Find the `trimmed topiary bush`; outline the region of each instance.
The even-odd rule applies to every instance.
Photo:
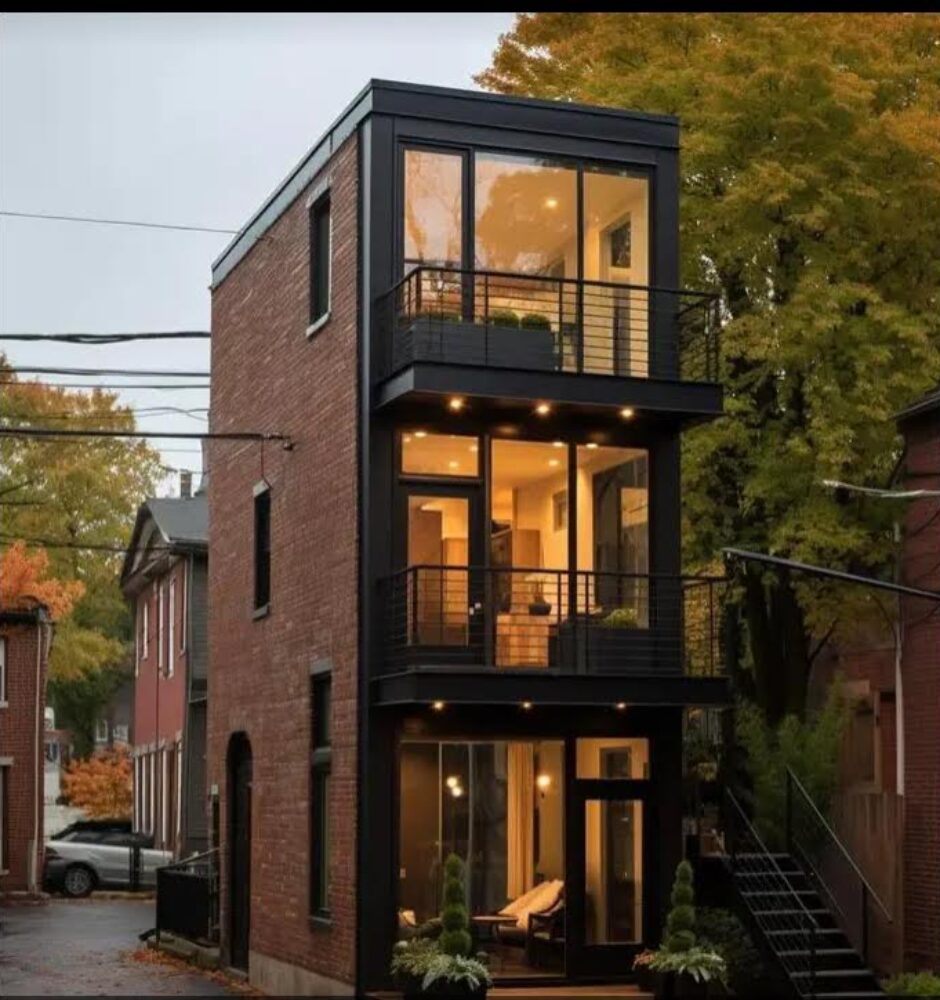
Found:
[[[539,313],[525,313],[519,321],[520,327],[526,329],[534,329],[551,330],[551,323],[548,317]]]
[[[454,853],[446,858],[444,869],[443,905],[441,915],[442,932],[437,942],[442,953],[454,956],[470,956],[472,951],[472,940],[469,930],[469,918],[465,900],[464,875],[464,866],[462,860]]]
[[[684,860],[677,867],[671,894],[672,907],[667,918],[667,931],[663,947],[666,952],[675,953],[687,951],[696,945],[693,876],[693,871],[689,862]]]
[[[519,327],[520,323],[518,315],[513,310],[507,309],[495,309],[490,311],[487,320],[489,324],[497,326],[508,327]]]

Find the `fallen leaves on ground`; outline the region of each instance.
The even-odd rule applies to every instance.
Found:
[[[198,975],[245,996],[264,996],[262,992],[247,984],[231,977],[221,970],[207,970],[190,963],[183,959],[149,947],[140,947],[124,956],[126,960],[144,965],[161,966],[178,973]]]

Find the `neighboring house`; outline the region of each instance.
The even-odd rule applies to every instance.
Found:
[[[96,721],[94,740],[95,751],[127,748],[132,744],[133,720],[135,705],[136,679],[130,678],[121,684],[104,710]]]
[[[289,435],[289,443],[211,440],[209,775],[222,850],[222,923],[225,958],[270,993],[349,993],[387,986],[392,943],[440,911],[441,861],[453,850],[466,859],[470,907],[497,978],[575,980],[628,974],[634,953],[658,942],[682,839],[682,726],[685,707],[725,705],[730,693],[719,663],[714,585],[680,575],[680,435],[683,427],[721,414],[714,301],[678,288],[679,125],[670,117],[376,81],[369,84],[217,260],[213,270],[211,430]],[[514,916],[491,917],[511,900]]]
[[[34,893],[40,889],[44,815],[45,725],[45,689],[52,630],[51,621],[42,606],[25,610],[0,610],[0,894],[21,892]]]
[[[184,855],[207,848],[207,833],[205,784],[207,501],[203,494],[190,497],[149,499],[139,508],[129,550],[122,569],[121,585],[134,613],[135,647],[133,731],[134,829],[153,835],[155,847]],[[109,740],[118,735],[111,729]]]

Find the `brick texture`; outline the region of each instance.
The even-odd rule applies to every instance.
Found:
[[[0,758],[12,758],[12,763],[4,766],[3,779],[8,783],[5,796],[6,855],[0,867],[7,874],[0,874],[0,893],[30,891],[38,887],[30,884],[30,871],[41,874],[43,787],[44,757],[42,743],[44,720],[48,641],[45,627],[36,625],[8,626],[0,625],[0,637],[6,645],[6,706],[0,708]],[[30,844],[36,853],[33,865],[30,858]],[[37,655],[40,654],[40,671],[37,679]],[[37,792],[39,808],[37,836]],[[39,738],[37,742],[37,717],[39,725]],[[37,705],[37,680],[39,687],[39,699]]]
[[[905,795],[904,904],[905,958],[908,968],[940,968],[940,684],[938,680],[938,652],[940,648],[940,613],[935,602],[908,599],[903,602],[905,629],[902,669],[903,687],[905,762]],[[913,586],[940,591],[940,499],[927,498],[910,503],[905,520],[902,565],[903,582]],[[935,412],[906,426],[908,488],[940,490],[940,422]]]
[[[311,186],[331,177],[332,277],[330,320],[309,339],[309,245],[306,190],[213,294],[211,430],[281,432],[292,437],[293,451],[284,451],[279,444],[211,441],[209,487],[210,521],[208,783],[219,786],[223,874],[226,870],[226,752],[232,733],[247,733],[253,756],[250,951],[351,984],[355,975],[357,652],[357,263],[357,138],[354,134],[337,152]],[[311,926],[309,915],[310,750],[311,746],[310,666],[326,658],[332,662],[332,727],[330,927]],[[270,484],[272,537],[270,613],[253,621],[253,486],[264,478]],[[226,934],[228,899],[223,875],[222,924]]]

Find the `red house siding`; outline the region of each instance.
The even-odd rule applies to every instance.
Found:
[[[910,968],[940,968],[940,764],[940,684],[937,679],[940,647],[940,618],[936,603],[909,599],[904,601],[905,636],[902,667],[904,719],[905,784],[905,905],[904,916],[906,965]],[[940,591],[940,499],[927,498],[910,503],[905,520],[902,565],[903,583],[922,588]],[[940,424],[935,411],[905,424],[907,485],[910,489],[940,489]]]
[[[270,992],[316,991],[317,976],[352,986],[355,976],[355,911],[358,575],[357,554],[357,434],[358,140],[354,134],[213,295],[211,431],[249,430],[290,434],[294,448],[213,440],[210,451],[209,684],[208,783],[219,788],[223,871],[226,872],[226,752],[233,733],[245,733],[253,750],[250,979]],[[311,742],[310,671],[327,660],[332,664],[332,756],[330,818],[329,926],[310,924],[310,810],[309,765]],[[331,178],[332,239],[331,311],[327,324],[308,338],[309,308],[308,195]],[[271,594],[269,615],[253,618],[253,486],[266,479],[271,491]],[[227,927],[228,889],[223,876],[222,927]]]
[[[0,709],[0,765],[3,769],[3,857],[0,863],[0,893],[36,891],[40,879],[43,843],[43,743],[46,676],[50,629],[41,624],[8,626],[0,624],[0,642],[5,643],[6,683],[6,702]]]

